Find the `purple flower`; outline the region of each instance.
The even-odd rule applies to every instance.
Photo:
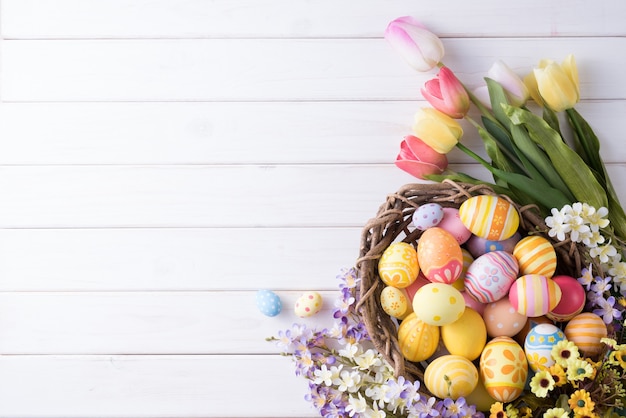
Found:
[[[621,312],[615,308],[615,303],[616,301],[614,296],[611,296],[606,299],[605,300],[603,296],[598,298],[595,303],[598,308],[593,310],[593,313],[603,318],[603,320],[606,324],[610,324],[615,319],[621,319]]]

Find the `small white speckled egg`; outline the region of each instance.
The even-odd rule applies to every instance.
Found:
[[[260,312],[267,316],[272,317],[276,316],[281,312],[282,308],[282,303],[279,297],[274,292],[270,290],[263,289],[256,292],[256,300],[257,306]]]
[[[437,226],[441,221],[443,219],[444,213],[442,206],[436,203],[429,203],[420,206],[416,209],[412,217],[413,225],[419,230],[425,230],[431,227]]]
[[[322,306],[322,298],[319,293],[314,291],[310,291],[302,294],[296,301],[294,310],[296,315],[302,318],[308,317],[312,316],[316,314],[321,310]]]

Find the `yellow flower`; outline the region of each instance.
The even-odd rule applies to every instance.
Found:
[[[454,148],[463,134],[462,126],[451,117],[433,108],[420,108],[415,115],[415,122],[413,126],[413,131],[415,135],[435,151],[441,154],[445,154]]]
[[[611,352],[610,357],[609,355],[609,360],[618,364],[624,369],[626,369],[626,348],[622,348],[621,350]]]
[[[541,370],[536,373],[530,381],[530,385],[532,393],[541,398],[545,398],[549,392],[555,387],[555,382],[552,376],[548,370]]]
[[[594,374],[594,369],[590,363],[584,360],[580,359],[576,359],[568,362],[567,367],[567,376],[568,380],[573,381],[583,380],[584,379],[590,377]]]
[[[504,409],[504,406],[502,402],[496,402],[491,405],[490,410],[490,414],[489,418],[508,418],[506,413]]]
[[[597,414],[595,412],[591,411],[590,413],[582,415],[583,414],[574,414],[574,418],[599,418]]]
[[[521,415],[521,417],[519,418],[531,418],[532,416],[532,410],[531,408],[526,406],[521,406],[523,407],[520,407],[519,411]]]
[[[562,366],[558,364],[553,364],[549,369],[549,371],[553,378],[555,382],[555,386],[559,387],[564,385],[567,384],[567,379],[565,371]]]
[[[556,363],[564,367],[567,365],[568,361],[578,359],[580,356],[578,348],[573,342],[566,340],[562,340],[552,347],[551,354]]]
[[[505,411],[508,417],[509,418],[519,418],[519,410],[516,408],[511,404],[507,404]]]
[[[543,414],[543,418],[568,418],[568,413],[562,408],[552,408],[548,410]]]
[[[593,412],[595,404],[591,399],[590,394],[586,390],[581,389],[574,392],[570,397],[568,401],[569,406],[573,410],[576,415],[586,416]]]
[[[570,54],[560,65],[550,60],[543,60],[539,63],[539,67],[533,71],[539,93],[544,103],[554,111],[559,112],[574,107],[580,98],[578,73],[574,57]]]

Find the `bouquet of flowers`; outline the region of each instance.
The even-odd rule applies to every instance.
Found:
[[[577,257],[575,280],[585,296],[580,309],[602,322],[603,333],[590,351],[582,340],[571,341],[561,333],[542,357],[528,351],[516,360],[524,369],[519,394],[509,399],[499,398],[481,383],[492,374],[490,360],[480,359],[480,382],[467,390],[457,390],[457,383],[465,379],[443,372],[444,396],[425,383],[425,373],[403,374],[389,355],[389,345],[397,345],[397,339],[373,335],[365,317],[364,302],[374,290],[363,286],[362,269],[349,269],[340,275],[340,295],[334,315],[336,325],[331,329],[315,330],[297,325],[273,338],[296,363],[296,373],[310,380],[310,393],[307,397],[324,417],[463,417],[488,415],[493,418],[520,417],[607,417],[623,413],[626,402],[626,338],[624,328],[626,304],[626,263],[623,259],[626,242],[626,217],[600,156],[598,139],[589,124],[575,109],[580,97],[577,67],[573,56],[568,56],[562,64],[545,59],[523,79],[500,61],[488,71],[484,85],[470,91],[443,62],[444,48],[439,38],[413,18],[403,17],[390,22],[384,36],[407,62],[418,71],[430,71],[438,67],[438,75],[423,86],[422,94],[432,107],[417,110],[412,132],[401,143],[396,165],[421,180],[487,187],[499,196],[504,196],[521,211],[531,207],[544,222],[526,232],[550,237],[556,246],[576,248],[560,258]],[[492,183],[449,169],[446,154],[456,147],[481,164],[493,177]],[[477,129],[490,162],[461,143],[463,130],[457,119],[464,119]],[[405,241],[414,245],[420,235],[412,232],[413,226],[401,222],[393,227],[407,232]],[[440,345],[437,352],[415,361],[422,371],[442,356]],[[403,312],[395,317],[391,326],[396,328],[416,319],[416,313]],[[468,115],[472,104],[480,114],[479,122]],[[563,116],[571,130],[569,138],[561,127]],[[412,215],[418,207],[404,196],[397,197],[408,202]],[[573,317],[553,321],[561,328]],[[531,111],[530,99],[541,112]],[[478,363],[474,356],[465,362]],[[374,315],[374,321],[385,315]]]

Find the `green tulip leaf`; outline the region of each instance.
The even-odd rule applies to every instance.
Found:
[[[559,133],[555,131],[541,118],[526,110],[506,105],[505,111],[514,124],[524,126],[532,140],[544,149],[556,171],[567,186],[576,200],[581,202],[585,202],[597,208],[608,205],[607,194],[595,177],[592,171],[578,154],[563,141]],[[560,206],[553,206],[560,209]]]

